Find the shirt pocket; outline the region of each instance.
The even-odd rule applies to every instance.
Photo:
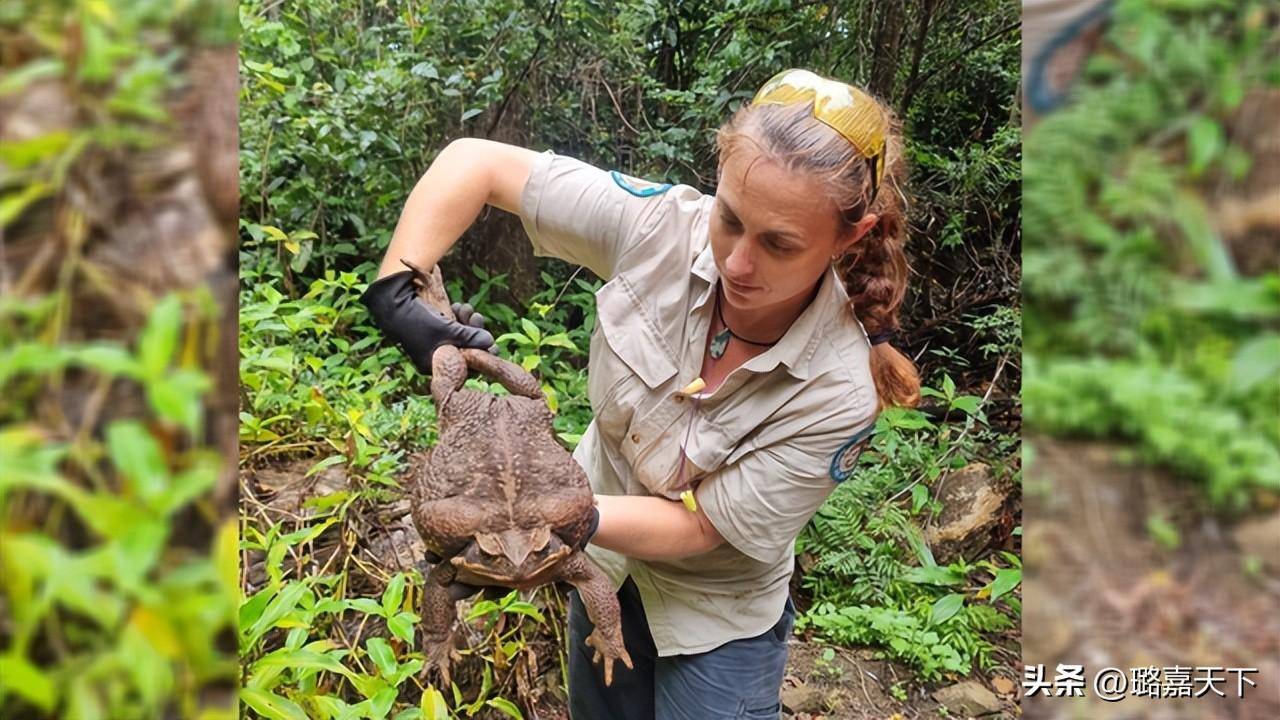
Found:
[[[619,274],[604,285],[596,294],[597,320],[591,343],[591,364],[588,374],[588,393],[598,430],[612,446],[626,448],[635,416],[652,397],[662,395],[658,390],[676,375],[677,369],[671,347],[625,274]]]

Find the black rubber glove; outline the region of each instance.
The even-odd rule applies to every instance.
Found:
[[[472,313],[467,319],[479,319],[478,327],[449,320],[418,297],[414,282],[415,272],[405,270],[387,276],[372,283],[361,298],[380,330],[402,348],[421,373],[430,374],[433,352],[441,345],[453,345],[461,348],[470,347],[496,352],[493,335],[483,328],[483,317]]]
[[[589,544],[598,530],[600,519],[600,513],[597,505],[593,505],[591,509],[591,518],[587,530],[579,540],[571,545],[575,551],[581,551]]]

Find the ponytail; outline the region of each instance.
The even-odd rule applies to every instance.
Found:
[[[890,122],[891,132],[886,142],[886,166],[883,184],[867,211],[878,216],[876,224],[835,263],[836,270],[845,283],[852,311],[863,325],[868,335],[896,334],[899,329],[898,311],[906,293],[909,271],[905,250],[907,232],[903,188],[906,171],[902,150],[902,140],[897,121]],[[920,378],[914,362],[888,342],[879,342],[871,346],[870,364],[881,407],[892,406],[915,407],[920,401]],[[854,222],[866,213],[858,212],[852,216]],[[852,213],[844,213],[846,223]]]

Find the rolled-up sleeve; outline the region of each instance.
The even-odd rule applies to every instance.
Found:
[[[521,221],[537,255],[554,257],[585,266],[602,278],[611,278],[620,257],[635,239],[643,236],[646,228],[656,222],[663,211],[663,194],[669,185],[655,185],[622,175],[608,172],[574,158],[547,151],[536,156],[521,197]]]
[[[697,489],[698,504],[725,541],[744,554],[762,563],[772,563],[791,550],[793,541],[837,485],[832,469],[837,465],[854,462],[874,424],[874,415],[853,426],[848,426],[838,431],[804,437],[749,452],[734,463],[708,476]]]

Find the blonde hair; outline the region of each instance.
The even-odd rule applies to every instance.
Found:
[[[903,188],[906,172],[900,125],[893,113],[881,103],[876,103],[888,122],[884,176],[875,197],[868,202],[872,177],[867,159],[839,134],[814,117],[812,101],[787,105],[744,105],[717,131],[718,176],[728,157],[747,142],[782,168],[814,177],[826,187],[839,212],[839,234],[848,233],[868,212],[878,215],[877,223],[834,264],[849,293],[851,310],[871,336],[899,330],[898,311],[906,292],[909,270],[904,249],[907,231]],[[882,409],[889,405],[913,407],[919,403],[920,378],[913,361],[885,341],[871,346],[870,365]]]

